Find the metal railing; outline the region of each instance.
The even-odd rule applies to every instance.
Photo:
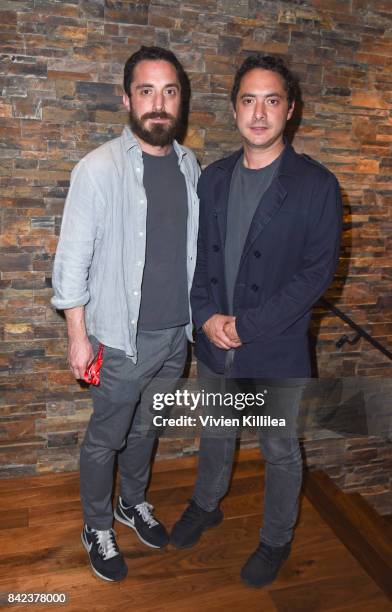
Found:
[[[330,311],[336,316],[342,320],[352,328],[356,332],[356,336],[352,340],[345,333],[336,343],[337,348],[341,348],[347,343],[354,346],[360,339],[362,337],[389,359],[392,360],[392,353],[349,317],[325,298],[320,298],[317,304]]]

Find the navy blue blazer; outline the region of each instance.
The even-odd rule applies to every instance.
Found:
[[[301,378],[311,376],[308,331],[312,307],[329,286],[333,277],[339,254],[342,214],[342,206],[339,186],[333,174],[319,163],[304,155],[297,154],[291,145],[286,143],[278,173],[260,201],[249,230],[243,251],[235,286],[233,306],[238,334],[243,344],[235,352],[231,376],[242,377]],[[200,202],[200,219],[197,262],[191,293],[191,302],[196,332],[195,355],[216,373],[224,373],[226,351],[218,348],[208,340],[202,329],[203,323],[215,313],[228,314],[224,267],[224,251],[228,201],[231,177],[236,163],[243,151],[239,150],[226,158],[213,163],[202,172],[198,187]]]

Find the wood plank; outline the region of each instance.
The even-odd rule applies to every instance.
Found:
[[[364,599],[361,603],[360,609],[356,603],[352,603],[347,602],[346,598],[336,607],[332,608],[333,612],[358,612],[359,609],[361,612],[390,612],[391,608],[391,603],[380,590],[380,594],[375,594],[370,597],[368,601]]]
[[[62,484],[48,484],[44,486],[16,490],[11,493],[2,494],[0,497],[0,511],[20,506],[29,507],[39,506],[43,503],[50,501],[56,501],[60,503],[71,500],[79,500],[79,483],[73,479],[66,486]],[[53,481],[56,482],[56,476]]]
[[[210,610],[235,610],[232,606],[233,599],[239,604],[238,610],[246,599],[248,610],[276,611],[276,607],[272,604],[268,591],[251,591],[241,584],[237,584],[238,579],[232,571],[225,572],[218,568],[209,573],[207,587],[204,574],[200,580],[195,580],[195,576],[190,576],[185,578],[177,577],[161,580],[154,589],[149,584],[129,585],[127,580],[119,584],[104,584],[98,579],[86,572],[86,583],[75,585],[73,579],[75,575],[69,577],[70,587],[66,590],[70,600],[65,609],[71,612],[80,612],[86,610],[104,612],[120,608],[119,601],[126,610],[147,611],[173,611],[182,610],[187,612],[196,611],[201,609]],[[23,606],[15,606],[14,610],[22,610]],[[33,608],[39,611],[46,609],[43,607]]]
[[[79,485],[79,481],[75,478],[66,485],[49,484],[44,487],[37,487],[13,492],[12,496],[5,495],[0,498],[0,511],[7,510],[20,506],[32,508],[41,506],[48,503],[56,503],[60,504],[75,501],[79,501],[80,497]],[[191,497],[195,480],[195,473],[190,473],[184,477],[185,484],[181,485],[181,479],[176,487],[171,482],[166,489],[161,483],[158,487],[151,486],[148,496],[155,494],[156,499],[167,499],[168,495],[172,499],[188,499]],[[262,474],[255,476],[251,473],[242,476],[235,481],[241,483],[239,488],[234,490],[234,494],[243,494],[246,492],[252,493],[256,490],[262,490],[263,486],[263,479]]]
[[[59,473],[54,473],[39,475],[8,478],[0,479],[0,495],[1,499],[5,495],[10,495],[11,492],[21,491],[25,491],[42,487],[53,486],[54,482],[58,486],[66,486],[68,483],[73,481],[78,472],[63,472]]]
[[[10,509],[20,505],[32,507],[38,507],[52,499],[58,502],[66,502],[79,499],[79,475],[76,471],[67,474],[36,476],[29,479],[23,478],[19,488],[15,483],[20,479],[6,480],[0,481],[0,511]],[[177,490],[181,486],[189,488],[185,495],[190,496],[196,477],[196,464],[193,460],[191,468],[184,468],[178,466],[175,470],[173,464],[170,470],[164,471],[161,467],[156,473],[153,469],[149,492],[163,491],[163,497],[169,489]],[[253,454],[248,453],[249,460],[236,464],[233,477],[238,478],[246,476],[251,477],[256,475],[263,476],[264,468],[260,458],[252,459]],[[157,463],[165,463],[170,460],[166,460]],[[260,480],[260,488],[264,481]],[[166,475],[170,471],[170,478]],[[116,491],[118,492],[118,485]]]
[[[28,489],[52,486],[54,481],[58,485],[66,485],[76,477],[80,472],[57,472],[31,476],[25,476],[0,479],[0,497],[12,491],[25,491]],[[152,474],[158,474],[177,471],[181,472],[197,468],[198,460],[198,455],[195,454],[188,457],[164,458],[158,458],[154,461]],[[252,465],[256,470],[262,469],[263,461],[260,452],[257,448],[246,448],[236,452],[234,464],[234,473],[238,470],[252,469]],[[166,486],[170,486],[171,480],[166,480]]]
[[[243,517],[225,520],[218,528],[205,533],[197,547],[184,551],[178,551],[170,547],[162,551],[147,548],[138,540],[136,535],[124,525],[116,525],[118,540],[132,570],[133,580],[160,580],[169,575],[187,575],[190,569],[193,576],[199,570],[203,573],[217,566],[228,568],[234,564],[239,568],[256,546],[258,539],[259,520],[254,517]],[[83,569],[86,565],[86,554],[80,543],[79,536],[81,526],[79,521],[72,521],[67,524],[68,529],[63,538],[44,538],[45,526],[35,529],[38,543],[34,541],[32,550],[22,544],[29,534],[24,530],[12,530],[8,542],[3,538],[5,556],[0,559],[0,583],[2,591],[10,574],[30,580],[33,588],[36,577],[48,573],[53,569],[57,572],[75,568]],[[320,572],[318,565],[326,562],[326,550],[339,551],[346,565],[353,566],[358,570],[358,565],[337,540],[328,526],[322,524],[317,528],[318,517],[314,509],[308,508],[298,528],[298,534],[291,558],[296,565],[290,574],[295,577],[313,576],[313,571]],[[162,570],[161,562],[170,555],[170,568]],[[331,558],[330,570],[336,571],[338,565],[335,558]],[[203,563],[191,560],[199,557],[203,559]],[[16,546],[17,554],[11,549]],[[316,564],[314,557],[320,558]]]
[[[379,590],[375,582],[363,579],[360,574],[355,575],[344,573],[312,582],[311,588],[306,584],[280,589],[272,589],[270,595],[278,612],[302,612],[308,610],[313,610],[319,612],[335,610],[337,606],[341,606],[348,593],[350,593],[350,603],[357,610],[363,611],[362,606],[374,603],[377,598],[382,609],[386,609],[386,601],[380,597]],[[373,610],[379,612],[380,608],[374,605]]]
[[[29,523],[29,513],[28,508],[16,508],[9,511],[0,511],[0,529],[7,529],[19,527],[28,527]]]
[[[305,482],[305,488],[306,494],[320,514],[328,523],[337,535],[357,559],[388,597],[392,599],[392,539],[389,532],[390,527],[363,499],[359,500],[357,496],[343,493],[325,473],[318,471],[308,473]]]
[[[192,609],[197,610],[210,599],[216,600],[217,590],[219,595],[217,600],[230,609],[230,600],[240,603],[246,598],[247,603],[258,601],[265,591],[252,591],[243,586],[239,580],[239,571],[248,554],[255,544],[242,544],[236,547],[226,547],[226,537],[218,539],[216,529],[214,537],[205,539],[198,547],[187,551],[152,551],[142,547],[138,553],[130,557],[126,548],[124,549],[129,567],[129,578],[120,586],[126,599],[137,605],[138,610],[153,609],[156,602],[165,602],[166,609],[170,609],[169,604],[174,603],[180,607],[181,601],[186,609],[192,601]],[[293,554],[286,563],[277,581],[268,589],[269,593],[276,590],[284,589],[294,583],[309,583],[306,590],[313,589],[314,582],[318,582],[320,573],[324,576],[344,575],[350,585],[350,577],[358,574],[358,564],[344,549],[339,542],[337,547],[343,549],[343,554],[336,554],[336,540],[331,533],[329,544],[322,535],[312,545],[305,556],[294,549]],[[86,601],[86,592],[89,593],[89,603],[94,604],[97,599],[102,605],[105,600],[109,603],[113,595],[102,582],[95,579],[86,566],[86,554],[80,549],[76,555],[69,551],[69,560],[77,559],[77,565],[69,564],[67,570],[57,568],[57,575],[50,573],[38,573],[35,577],[29,576],[23,581],[23,588],[31,592],[40,589],[43,581],[48,590],[66,591],[70,596],[75,609],[84,609],[81,603]],[[0,586],[2,592],[7,585],[2,579]],[[236,589],[226,591],[226,583]],[[288,602],[291,596],[286,592]],[[225,595],[229,597],[225,602]],[[359,572],[364,574],[360,567]]]
[[[88,564],[87,555],[79,540],[82,521],[77,473],[57,480],[57,475],[39,476],[38,481],[26,479],[25,487],[14,487],[15,497],[8,495],[3,517],[10,516],[19,508],[28,509],[28,524],[5,525],[0,534],[0,591],[41,592],[66,592],[71,599],[65,608],[70,612],[134,609],[141,612],[188,612],[233,610],[267,611],[326,610],[346,612],[383,612],[390,609],[390,603],[378,586],[346,548],[305,496],[303,500],[292,552],[274,583],[262,590],[251,589],[242,584],[239,576],[240,568],[257,545],[262,517],[263,495],[263,464],[256,450],[239,460],[230,492],[222,504],[226,518],[220,526],[205,533],[196,547],[186,550],[177,550],[169,546],[163,550],[150,549],[141,543],[134,532],[121,524],[115,523],[119,542],[129,568],[128,578],[119,584],[104,583],[93,575]],[[183,464],[176,458],[164,469],[154,470],[149,498],[156,508],[157,514],[169,528],[178,519],[192,492],[197,463],[193,459]],[[33,606],[37,612],[47,610],[49,606]],[[27,606],[13,606],[13,610],[25,610]]]

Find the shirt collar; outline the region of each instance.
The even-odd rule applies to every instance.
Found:
[[[122,131],[121,138],[124,144],[126,150],[136,147],[140,148],[139,142],[138,141],[128,126],[125,126]]]
[[[298,155],[285,137],[284,139],[284,148],[280,155],[280,161],[277,176],[286,174],[290,175],[298,173],[297,162]],[[218,167],[230,173],[232,173],[236,164],[244,152],[243,147],[229,156],[216,162]]]
[[[137,146],[141,154],[141,148],[139,142],[132,132],[128,126],[124,126],[122,133],[121,138],[127,151]],[[186,149],[181,146],[175,139],[173,142],[173,147],[180,162],[183,158],[187,153]]]

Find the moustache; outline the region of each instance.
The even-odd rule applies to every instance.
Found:
[[[175,117],[172,115],[164,111],[159,112],[157,111],[153,111],[143,114],[141,117],[141,121],[145,121],[149,119],[168,119],[172,121],[175,121]]]

